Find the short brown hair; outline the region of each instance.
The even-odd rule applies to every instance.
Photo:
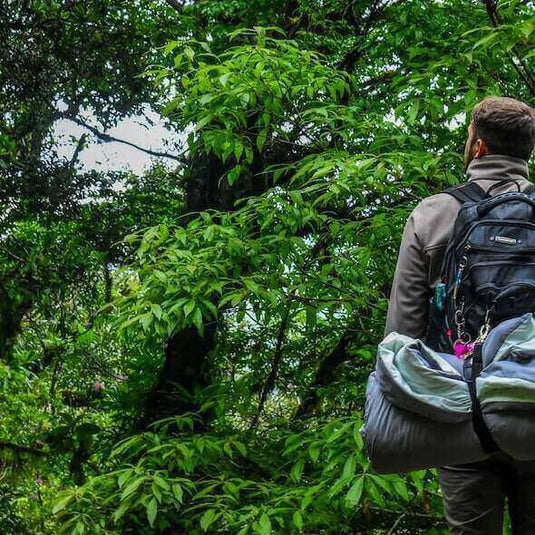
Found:
[[[472,122],[475,128],[475,137],[484,140],[490,153],[507,155],[523,159],[528,161],[534,148],[535,142],[535,113],[534,109],[522,102],[512,98],[504,97],[488,97],[476,105],[472,112]]]

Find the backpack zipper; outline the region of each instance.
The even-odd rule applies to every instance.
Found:
[[[527,287],[533,289],[535,289],[535,283],[525,282],[513,282],[515,283],[510,283],[503,286],[504,288],[509,287],[516,287],[514,286],[523,287],[521,286]],[[485,283],[475,288],[476,293],[478,293],[483,290],[487,288],[491,288],[495,289],[498,288],[502,288],[492,283]]]
[[[459,288],[462,282],[462,278],[463,272],[466,267],[468,259],[468,253],[471,248],[470,242],[467,242],[464,248],[464,252],[458,265],[456,271],[455,284],[453,294],[454,303],[456,301]]]
[[[518,267],[528,267],[530,266],[535,267],[535,262],[529,262],[516,264],[511,260],[498,260],[492,261],[483,261],[477,262],[469,266],[468,268],[464,273],[463,279],[466,279],[471,272],[475,269],[481,267],[495,266],[508,265],[515,265]]]

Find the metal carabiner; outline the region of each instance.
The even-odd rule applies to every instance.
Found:
[[[477,340],[480,344],[481,343],[485,340],[489,333],[491,329],[491,327],[489,323],[485,323],[480,329],[479,334]]]

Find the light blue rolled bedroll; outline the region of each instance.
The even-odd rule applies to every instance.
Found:
[[[486,459],[490,456],[483,448],[473,426],[472,403],[468,384],[463,377],[463,361],[454,356],[435,352],[420,341],[392,332],[379,344],[375,370],[369,378],[366,395],[365,424],[361,430],[372,466],[379,473],[398,473],[439,466],[462,464]],[[531,313],[502,322],[492,330],[482,347],[483,369],[476,381],[476,391],[485,424],[501,452],[519,461],[535,461],[535,318]]]

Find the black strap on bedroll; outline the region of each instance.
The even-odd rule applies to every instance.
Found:
[[[488,197],[488,195],[486,191],[474,181],[470,181],[460,185],[449,188],[442,192],[452,196],[456,199],[462,204],[469,202],[478,202]]]
[[[494,440],[484,420],[479,399],[477,398],[476,385],[476,379],[482,371],[483,364],[482,361],[482,345],[477,343],[470,363],[470,359],[466,359],[464,363],[464,376],[469,388],[472,405],[472,420],[474,430],[479,439],[484,451],[489,454],[499,451],[499,447]]]

